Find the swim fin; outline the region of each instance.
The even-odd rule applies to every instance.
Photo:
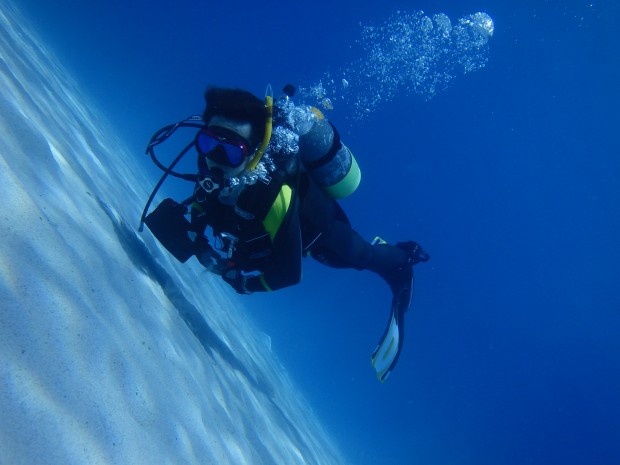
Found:
[[[397,278],[388,280],[393,294],[390,317],[388,325],[385,331],[371,357],[372,364],[376,371],[378,379],[383,383],[391,371],[395,366],[398,360],[404,339],[404,315],[410,306],[413,294],[413,264],[408,263],[398,270]],[[372,244],[387,244],[379,236],[373,240]],[[400,242],[397,247],[401,248]]]
[[[379,380],[383,383],[386,379],[398,361],[404,338],[404,311],[399,311],[398,306],[393,303],[389,322],[385,331],[371,357],[371,361]]]

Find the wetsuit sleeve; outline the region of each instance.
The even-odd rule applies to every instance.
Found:
[[[291,206],[288,210],[284,220],[273,239],[273,250],[272,259],[269,265],[261,275],[248,278],[246,285],[247,290],[251,292],[272,291],[297,284],[301,279],[302,242],[299,215],[299,208],[297,196],[294,196]]]

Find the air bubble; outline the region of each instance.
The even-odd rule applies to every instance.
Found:
[[[331,104],[336,101],[352,111],[355,119],[362,119],[385,103],[400,97],[415,95],[427,100],[446,89],[452,80],[459,76],[483,68],[488,60],[488,41],[493,36],[494,28],[493,20],[488,14],[481,12],[463,17],[453,24],[447,15],[440,13],[430,17],[421,12],[409,13],[397,10],[384,24],[363,26],[359,43],[363,49],[362,58],[345,65],[338,73],[331,73],[316,85],[300,88],[300,96],[311,99],[317,107],[322,104],[323,108],[330,109],[323,104],[327,101]]]

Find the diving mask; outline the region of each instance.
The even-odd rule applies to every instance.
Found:
[[[250,153],[249,143],[232,131],[219,127],[217,128],[204,128],[200,130],[196,136],[195,143],[196,148],[199,154],[220,165],[236,168],[239,167]]]

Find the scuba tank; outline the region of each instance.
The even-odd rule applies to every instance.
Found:
[[[341,141],[336,128],[327,121],[319,110],[315,108],[311,108],[312,113],[316,116],[316,120],[307,133],[299,135],[299,150],[302,163],[314,180],[332,197],[336,199],[347,197],[356,190],[361,180],[361,172],[358,164],[351,152]]]
[[[290,99],[296,93],[293,85],[289,84],[283,88],[285,96],[278,100],[278,110],[288,115],[279,121],[292,128],[299,136],[298,147],[302,164],[316,182],[334,199],[344,198],[352,194],[357,188],[361,180],[361,172],[358,164],[351,152],[341,141],[336,128],[327,120],[319,109],[311,106],[303,105],[295,106]]]

